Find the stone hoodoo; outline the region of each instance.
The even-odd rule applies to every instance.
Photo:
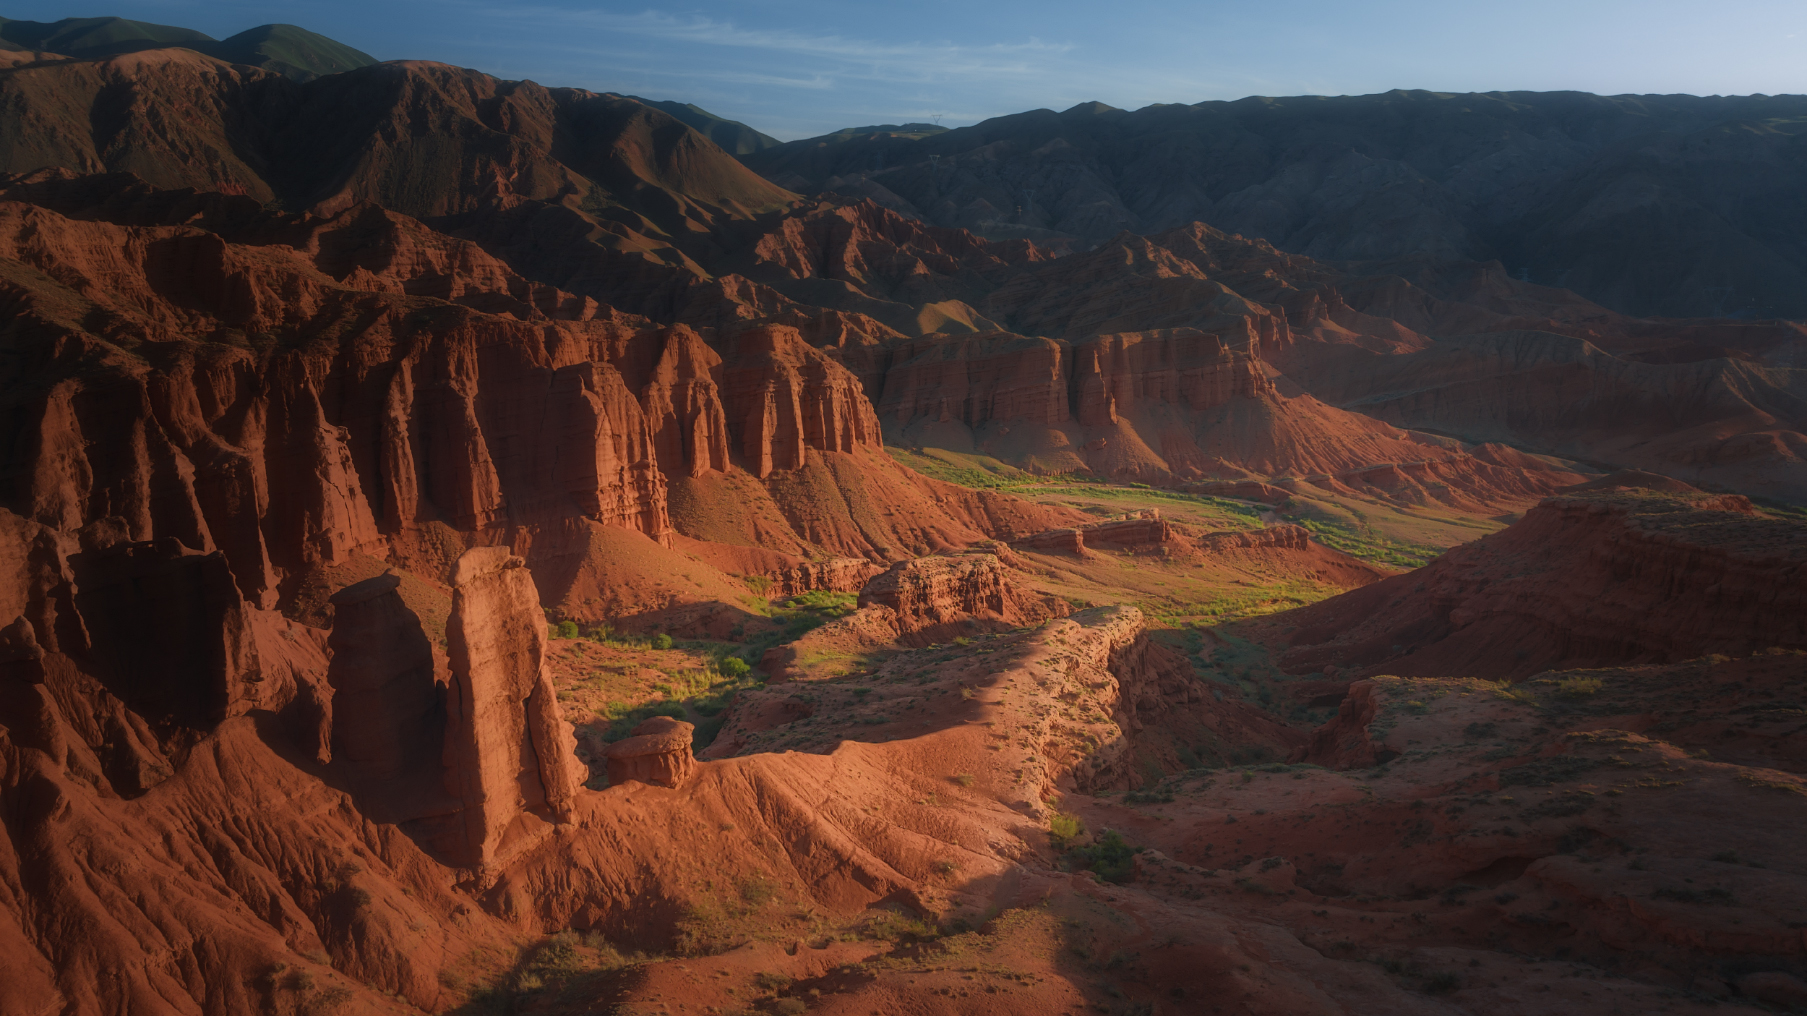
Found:
[[[501,548],[477,548],[466,552],[455,565],[453,604],[447,630],[452,679],[447,697],[446,761],[448,788],[463,807],[460,830],[447,846],[453,863],[461,867],[485,867],[536,838],[547,822],[569,819],[581,779],[572,731],[563,719],[545,663],[546,635],[538,594],[524,561]]]
[[[698,765],[692,754],[693,724],[660,715],[636,725],[628,738],[609,746],[606,752],[608,781],[611,788],[631,781],[671,788],[678,788],[691,777]]]
[[[446,675],[418,618],[397,593],[401,578],[389,572],[341,589],[330,598],[336,612],[328,644],[333,654],[327,676],[334,693],[332,744],[334,760],[350,769],[361,809],[378,820],[400,822],[451,809],[440,764],[446,730],[445,693]]]

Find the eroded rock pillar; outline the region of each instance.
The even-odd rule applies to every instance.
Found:
[[[564,722],[545,663],[545,622],[537,591],[523,560],[502,548],[476,548],[465,553],[455,566],[453,604],[447,630],[451,671],[445,751],[448,788],[464,805],[455,863],[465,867],[486,867],[533,834],[537,824],[571,818],[582,773],[570,727]]]

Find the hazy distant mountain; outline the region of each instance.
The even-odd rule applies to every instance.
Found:
[[[865,128],[790,143],[744,156],[745,163],[787,189],[860,195],[936,224],[966,228],[989,237],[1092,246],[1125,229],[1148,234],[1198,219],[1318,258],[1365,259],[1412,255],[1502,261],[1515,277],[1571,289],[1619,311],[1682,316],[1807,317],[1807,96],[1599,96],[1575,92],[1458,94],[1397,91],[1367,96],[1266,98],[1150,106],[1133,112],[1088,102],[1059,113],[1042,108],[934,134]]]

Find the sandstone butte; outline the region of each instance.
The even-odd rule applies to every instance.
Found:
[[[411,61],[302,81],[169,48],[94,59],[13,59],[1,70],[0,439],[0,1016],[377,1012],[1439,1013],[1757,1012],[1807,1009],[1804,522],[1799,324],[1634,318],[1475,261],[1318,261],[1195,222],[1147,235],[1105,230],[1088,251],[985,239],[865,200],[784,191],[653,105]],[[1351,556],[1304,506],[1467,526],[1422,568]],[[901,464],[986,463],[987,476],[1073,480],[1052,497],[935,480]]]

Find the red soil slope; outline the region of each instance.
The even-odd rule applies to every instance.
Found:
[[[1660,493],[1618,488],[1549,498],[1504,531],[1447,552],[1428,566],[1250,626],[1263,641],[1283,650],[1282,665],[1293,674],[1317,671],[1522,678],[1547,669],[1684,660],[1710,653],[1746,654],[1771,648],[1807,649],[1807,604],[1800,570],[1807,565],[1807,533],[1798,521],[1757,514],[1741,496]]]

